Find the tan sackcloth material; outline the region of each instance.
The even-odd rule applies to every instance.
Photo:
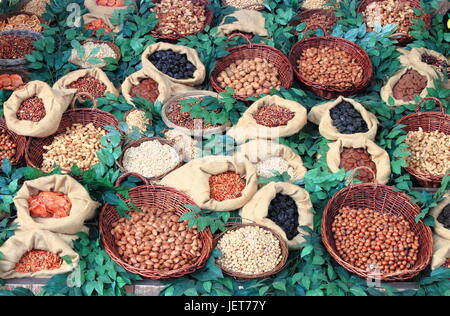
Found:
[[[77,239],[77,236],[73,236],[58,234],[43,230],[23,230],[19,229],[15,231],[15,235],[10,238],[0,247],[0,251],[3,255],[4,259],[0,261],[0,278],[5,279],[30,277],[35,278],[48,278],[60,274],[71,272],[79,264],[79,256],[72,248],[72,244],[73,240]],[[45,270],[33,273],[19,273],[15,271],[15,267],[25,253],[32,250],[45,250],[56,254],[61,257],[68,256],[73,263],[69,264],[62,260],[61,268],[53,270]]]
[[[204,82],[206,75],[206,70],[204,65],[201,61],[195,49],[189,47],[161,42],[148,46],[142,55],[142,63],[144,68],[151,72],[156,72],[170,81],[174,83],[179,84],[186,85],[191,87],[200,85]],[[155,52],[162,50],[171,50],[178,53],[185,54],[187,58],[196,68],[194,73],[193,78],[187,79],[176,79],[169,76],[158,70],[148,58],[151,55]]]
[[[96,202],[91,199],[87,190],[73,178],[67,175],[53,175],[43,177],[30,181],[26,180],[14,199],[14,203],[16,207],[19,225],[23,229],[39,229],[46,230],[57,233],[70,234],[75,234],[83,230],[84,222],[94,217],[96,209],[100,207],[100,203]],[[32,195],[38,194],[40,192],[55,192],[67,194],[72,206],[69,216],[62,218],[43,218],[30,216],[28,198]]]
[[[251,33],[263,37],[267,37],[268,33],[265,27],[265,19],[264,15],[260,12],[254,10],[238,9],[233,13],[227,16],[225,16],[221,23],[218,27],[219,35],[229,35],[235,32],[240,32]],[[224,24],[226,17],[233,17],[237,19],[237,21],[228,24]]]
[[[410,70],[415,70],[421,75],[426,77],[428,81],[427,85],[419,95],[421,98],[425,98],[428,94],[427,88],[434,88],[434,84],[433,79],[437,76],[436,74],[433,76],[428,73],[428,70],[425,70],[416,66],[407,66],[394,74],[387,82],[382,88],[380,92],[380,95],[383,101],[389,106],[389,97],[391,97],[395,100],[393,106],[398,106],[408,104],[412,101],[406,101],[395,99],[393,95],[393,89],[397,83],[406,72]]]
[[[434,235],[433,238],[433,254],[431,266],[432,270],[434,270],[440,267],[445,263],[447,259],[450,259],[450,240],[442,238],[438,235]]]
[[[267,218],[270,204],[275,197],[279,193],[290,196],[295,201],[298,208],[299,220],[299,226],[307,226],[313,229],[314,219],[313,206],[310,199],[309,193],[300,187],[289,183],[275,182],[271,182],[258,191],[250,201],[242,208],[241,215],[244,223],[255,223],[272,229],[281,235],[287,242],[290,249],[301,249],[301,244],[306,241],[304,237],[307,233],[298,227],[299,234],[291,240],[288,240],[286,234],[283,229],[274,222]]]
[[[245,205],[253,196],[257,190],[257,178],[255,166],[247,160],[239,159],[228,156],[210,156],[194,160],[177,169],[161,180],[160,184],[165,186],[172,187],[184,192],[191,197],[198,206],[204,209],[215,211],[231,211],[239,209]],[[232,171],[240,174],[246,181],[246,186],[242,192],[242,196],[238,198],[221,202],[213,199],[210,196],[209,178],[228,171]]]
[[[53,89],[61,89],[66,88],[72,83],[83,77],[87,76],[91,76],[95,78],[101,82],[106,86],[106,90],[104,94],[111,93],[117,96],[119,95],[119,91],[117,90],[104,71],[99,68],[95,67],[95,68],[84,69],[80,69],[69,73],[61,78],[54,84]]]
[[[313,107],[308,116],[308,120],[319,126],[319,131],[321,135],[330,140],[336,140],[340,138],[350,138],[352,139],[362,137],[374,140],[376,136],[379,122],[375,115],[368,111],[363,105],[352,99],[341,97],[340,97],[333,101],[324,103]],[[330,112],[334,107],[344,101],[349,102],[362,116],[368,127],[368,133],[343,134],[339,133],[333,123]]]
[[[341,158],[341,153],[344,148],[349,148],[360,149],[358,148],[366,149],[371,156],[377,168],[377,175],[376,173],[377,182],[381,184],[385,184],[388,182],[391,171],[389,154],[385,150],[378,146],[372,141],[361,136],[357,138],[347,138],[339,139],[335,142],[328,144],[329,150],[327,153],[327,164],[331,172],[335,173],[340,170]]]
[[[239,120],[237,124],[228,131],[228,136],[234,138],[239,145],[249,140],[254,139],[277,139],[283,137],[288,137],[296,134],[303,129],[307,122],[307,109],[300,104],[294,101],[284,99],[278,96],[266,96],[255,102],[248,108]],[[253,116],[257,111],[260,106],[267,106],[270,105],[278,105],[286,108],[295,113],[294,118],[290,120],[286,126],[273,127],[273,128],[257,124],[257,123]]]
[[[98,14],[88,13],[82,16],[84,25],[86,25],[98,19],[102,19],[108,27],[110,27],[114,33],[118,33],[121,30],[119,25],[113,25],[110,20],[110,19],[112,16],[99,13]]]
[[[442,200],[435,208],[434,207],[430,213],[435,219],[435,225],[434,230],[437,235],[441,237],[450,241],[450,229],[446,229],[443,224],[440,223],[437,219],[443,210],[447,205],[450,205],[450,194],[448,193],[444,196],[444,200]]]
[[[52,89],[47,83],[40,81],[30,81],[23,89],[15,90],[8,100],[3,105],[5,119],[8,128],[19,135],[42,138],[52,135],[57,131],[63,114],[69,106],[76,92],[74,89]],[[22,120],[17,119],[17,112],[22,102],[36,96],[41,98],[44,104],[46,115],[41,121],[37,122]]]
[[[260,139],[258,140],[254,140],[240,146],[236,155],[236,157],[246,159],[256,166],[259,163],[271,157],[281,157],[293,168],[294,176],[289,182],[293,182],[304,179],[307,169],[303,165],[301,157],[295,153],[292,149],[285,145],[283,145],[274,141]]]

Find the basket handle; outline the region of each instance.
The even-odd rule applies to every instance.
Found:
[[[77,92],[74,96],[72,100],[71,107],[71,109],[75,109],[75,105],[77,100],[78,100],[82,97],[86,97],[93,101],[93,107],[94,109],[97,108],[97,100],[90,94],[86,92]]]
[[[228,36],[226,41],[228,42],[229,41],[233,38],[236,37],[240,37],[244,39],[248,42],[249,47],[252,47],[253,45],[253,43],[249,40],[247,36],[246,37],[243,33],[237,32],[235,33],[234,33]]]
[[[323,33],[324,31],[325,36],[329,36],[330,34],[325,28],[318,24],[314,24],[315,23],[311,24],[308,24],[305,28],[303,32],[305,33],[305,38],[303,39],[304,41],[307,37],[306,36],[307,31],[314,28],[318,28],[322,29]]]
[[[442,101],[435,97],[425,97],[418,103],[416,108],[415,113],[419,112],[420,109],[423,102],[424,103],[426,101],[431,100],[436,102],[439,106],[441,110],[442,114],[445,114],[445,109],[444,109]]]
[[[145,185],[148,185],[149,183],[147,179],[146,179],[141,175],[137,173],[129,172],[127,173],[125,173],[118,178],[115,184],[116,187],[119,187],[128,177],[132,176],[137,178],[142,181]]]
[[[375,172],[370,168],[365,166],[361,166],[356,168],[355,168],[351,174],[349,178],[350,183],[350,187],[354,186],[353,185],[353,181],[356,174],[356,172],[361,171],[359,170],[365,169],[369,171],[372,175],[374,180],[373,182],[374,184],[378,184]]]

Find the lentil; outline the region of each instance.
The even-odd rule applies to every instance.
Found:
[[[269,272],[275,269],[282,259],[280,243],[273,233],[260,227],[254,226],[247,226],[225,233],[218,242],[217,247],[222,253],[222,257],[216,261],[223,267],[234,272],[250,275],[260,274]]]
[[[217,201],[222,201],[234,199],[241,197],[246,184],[245,180],[237,173],[230,171],[223,173],[209,177],[210,193],[210,197]]]
[[[17,145],[16,145],[8,134],[6,130],[2,129],[0,129],[0,159],[3,161],[4,158],[8,158],[10,160],[13,158],[16,153],[16,149]]]
[[[34,15],[19,14],[13,16],[9,18],[5,21],[0,21],[0,31],[15,30],[30,30],[36,32],[42,32],[43,30],[41,25],[41,21],[39,20],[38,16]]]
[[[428,79],[420,74],[415,70],[408,70],[398,81],[394,86],[392,90],[394,98],[399,100],[406,101],[413,101],[415,96],[421,94],[426,87],[428,82]]]
[[[131,133],[132,131],[132,127],[137,127],[142,135],[143,134],[147,131],[148,126],[151,122],[150,121],[146,116],[146,112],[142,110],[134,110],[130,112],[129,112],[126,118],[126,122],[130,130]]]
[[[268,127],[274,127],[285,126],[295,117],[295,113],[284,107],[277,105],[270,105],[266,106],[262,106],[258,108],[256,113],[252,116],[258,124]]]
[[[336,244],[337,251],[343,260],[360,269],[368,269],[373,268],[373,265],[377,265],[381,273],[385,274],[403,271],[412,268],[416,262],[419,249],[419,238],[412,230],[410,223],[402,216],[397,216],[381,213],[367,208],[363,209],[356,209],[346,206],[341,209],[335,218],[332,226],[332,230]]]
[[[67,88],[70,89],[77,89],[79,93],[80,92],[87,93],[94,97],[94,98],[98,98],[104,96],[106,92],[107,86],[93,76],[88,75],[83,77],[82,77],[68,85]],[[86,99],[85,97],[82,98]]]
[[[134,97],[141,96],[141,97],[150,101],[154,103],[157,99],[159,96],[158,83],[154,80],[149,78],[149,79],[142,80],[138,85],[132,87],[130,93],[131,96]]]
[[[392,24],[398,24],[397,32],[402,33],[408,34],[413,24],[411,20],[415,18],[414,12],[409,2],[388,0],[379,1],[370,3],[366,8],[364,12],[365,19],[370,31],[374,30],[376,23],[382,26]]]
[[[343,101],[337,105],[330,110],[330,116],[332,120],[333,124],[336,128],[341,134],[347,134],[364,133],[368,132],[368,126],[366,122],[363,118],[360,112],[350,103],[346,101]]]
[[[287,161],[280,157],[268,157],[266,160],[260,161],[257,165],[257,173],[259,177],[270,178],[276,175],[275,174],[274,171],[278,172],[282,175],[286,171],[292,179],[295,173],[293,168],[289,165]]]
[[[156,13],[156,17],[159,21],[154,31],[156,34],[167,35],[186,36],[190,34],[194,34],[200,32],[205,27],[206,19],[206,11],[205,6],[201,3],[196,3],[195,1],[177,0],[162,0],[149,10]]]
[[[103,60],[104,58],[117,58],[117,56],[113,49],[107,44],[103,43],[99,44],[91,42],[87,42],[82,45],[84,52],[83,58],[79,58],[77,50],[73,49],[71,54],[70,61],[75,64],[83,68],[88,68],[97,67],[101,68],[106,66],[108,63]],[[90,64],[89,61],[90,58],[97,58],[102,60],[99,64]],[[92,54],[93,50],[98,50],[98,53]]]
[[[438,131],[428,132],[424,132],[422,128],[417,131],[409,132],[405,141],[411,154],[410,156],[405,157],[408,167],[422,174],[436,175],[437,176],[446,174],[450,169],[450,135],[447,135]]]
[[[91,123],[86,125],[80,124],[74,124],[67,128],[65,132],[54,137],[53,142],[48,146],[43,147],[46,152],[43,155],[43,161],[41,169],[45,172],[51,172],[54,168],[55,164],[63,169],[68,170],[75,164],[82,170],[88,170],[94,165],[99,163],[96,153],[101,148],[100,139],[101,137],[106,135],[106,131],[101,128],[97,128]]]
[[[15,271],[19,273],[33,273],[45,270],[54,270],[60,268],[62,264],[62,258],[55,254],[48,251],[34,249],[25,253],[15,267]]]
[[[442,210],[437,219],[439,223],[441,223],[446,229],[450,229],[450,204],[449,204]]]
[[[274,199],[270,203],[268,211],[268,218],[274,222],[283,229],[287,236],[287,240],[291,240],[296,237],[299,233],[298,229],[299,223],[299,219],[298,208],[296,203],[294,199],[290,196],[278,193]]]
[[[350,54],[338,47],[324,46],[318,48],[314,47],[311,47],[304,50],[298,61],[298,71],[308,80],[321,85],[338,87],[342,88],[346,88],[355,86],[362,82],[363,78],[363,67]]]
[[[40,192],[36,195],[31,195],[28,199],[29,210],[31,215],[35,217],[41,217],[46,218],[50,217],[57,218],[63,218],[69,216],[72,205],[67,195],[62,193],[52,192]]]
[[[46,112],[44,104],[41,98],[36,96],[26,100],[22,102],[16,114],[17,119],[35,122],[39,122],[46,116]]]
[[[233,63],[218,75],[217,80],[223,90],[227,87],[234,89],[236,95],[247,97],[257,94],[270,94],[270,90],[274,87],[277,91],[281,89],[281,82],[279,79],[279,74],[274,64],[269,62],[265,59],[259,57],[254,59],[238,60]]]
[[[179,222],[180,217],[176,215],[174,210],[155,209],[147,207],[143,207],[141,212],[135,212],[131,214],[131,219],[122,218],[113,224],[111,233],[114,237],[119,253],[123,260],[136,268],[151,270],[169,271],[188,268],[196,263],[201,256],[201,249],[202,245],[199,232],[195,229],[188,229],[187,221]]]
[[[14,90],[19,87],[23,85],[24,83],[21,76],[17,74],[0,74],[0,90]]]
[[[359,167],[368,167],[374,172],[375,176],[377,172],[377,167],[373,161],[371,156],[366,149],[360,148],[357,149],[353,148],[343,148],[341,155],[341,159],[340,168],[342,168],[346,171],[353,170]],[[361,169],[358,173],[359,174],[355,177],[360,180],[364,183],[369,183],[374,182],[373,176],[370,172],[365,169]]]
[[[194,78],[194,74],[196,70],[196,68],[193,63],[188,60],[187,55],[175,52],[171,50],[161,50],[155,52],[148,57],[149,61],[153,63],[156,68],[160,71],[169,76],[176,79],[181,79]]]
[[[134,172],[142,175],[147,178],[159,177],[173,170],[182,160],[175,149],[169,145],[163,144],[156,140],[143,142],[140,146],[130,148],[124,153],[123,166],[128,172]]]
[[[33,50],[33,43],[34,39],[30,36],[24,35],[0,35],[0,59],[17,59],[24,58],[26,54],[31,54]]]

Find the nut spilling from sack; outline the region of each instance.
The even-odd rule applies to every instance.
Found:
[[[266,106],[260,106],[257,111],[253,116],[258,125],[262,125],[268,127],[274,127],[285,126],[295,117],[295,113],[284,107],[277,105],[268,105]]]
[[[98,18],[84,25],[84,28],[87,30],[98,31],[96,30],[104,29],[104,31],[108,33],[111,32],[112,32],[112,28],[101,18]]]
[[[190,34],[194,34],[200,32],[205,27],[206,21],[206,10],[204,5],[195,1],[183,0],[162,0],[149,10],[156,14],[156,17],[159,21],[154,31],[156,33],[162,35],[186,36]]]
[[[24,83],[21,76],[17,74],[1,74],[0,77],[0,90],[14,90],[18,88],[24,84]]]
[[[411,224],[402,216],[397,216],[381,213],[367,208],[363,209],[356,209],[346,206],[339,210],[339,214],[335,217],[332,228],[337,250],[342,259],[357,268],[376,273],[386,274],[404,271],[412,268],[416,262],[419,249],[419,238],[412,229]]]
[[[294,199],[287,195],[282,194],[278,193],[274,199],[271,202],[269,206],[268,218],[274,222],[283,229],[287,236],[287,240],[291,240],[296,237],[299,233],[298,229],[299,223],[299,219],[298,208],[296,203]]]
[[[37,122],[41,121],[46,115],[46,110],[42,99],[36,96],[23,101],[20,106],[16,114],[18,120],[23,120],[28,121]]]
[[[282,260],[282,253],[279,241],[273,233],[266,229],[256,226],[247,226],[227,232],[222,236],[218,242],[217,247],[222,253],[222,257],[216,260],[223,268],[231,271],[248,275],[255,275],[269,272],[274,270]]]
[[[188,60],[187,55],[175,52],[171,50],[161,50],[155,52],[148,57],[149,61],[160,71],[169,76],[176,79],[185,79],[194,78],[194,74],[196,70],[196,68],[193,63]]]
[[[147,141],[141,144],[137,147],[131,147],[125,151],[123,161],[123,166],[126,171],[140,174],[147,178],[156,178],[164,175],[176,168],[181,161],[180,157],[175,149],[167,144],[163,144],[157,140],[150,141]]]
[[[359,64],[357,60],[344,50],[338,47],[327,46],[323,46],[318,48],[312,47],[305,49],[302,53],[298,61],[298,69],[300,73],[307,80],[323,86],[331,86],[341,88],[350,88],[356,86],[362,82],[363,78],[363,67]]]
[[[24,58],[26,54],[31,54],[34,48],[33,45],[34,40],[33,37],[25,35],[0,35],[0,59],[19,59]]]
[[[418,173],[423,174],[439,176],[444,175],[450,170],[450,136],[438,131],[428,132],[424,132],[421,126],[418,131],[409,132],[405,141],[411,154],[410,156],[405,157],[408,167]]]
[[[130,94],[133,98],[139,96],[153,103],[155,103],[157,99],[159,96],[158,84],[155,80],[148,78],[150,79],[145,79],[141,81],[138,85],[133,86],[131,89]]]
[[[108,87],[99,80],[92,76],[88,75],[87,75],[83,77],[82,77],[71,83],[66,87],[69,89],[75,89],[79,91],[77,92],[87,93],[92,96],[92,97],[97,98],[104,96],[106,92],[107,88]],[[83,97],[81,98],[85,99],[87,98]]]
[[[210,192],[210,197],[215,200],[220,202],[224,201],[238,198],[242,196],[242,192],[246,186],[246,180],[242,179],[241,175],[235,172],[230,171],[212,176],[209,178]]]
[[[226,89],[228,87],[234,89],[236,95],[244,97],[248,97],[258,94],[269,94],[272,88],[279,90],[281,89],[281,82],[279,79],[279,74],[274,64],[269,62],[265,59],[257,57],[253,59],[237,60],[220,73],[217,79],[222,89]]]
[[[116,7],[123,7],[125,4],[125,0],[96,0],[96,4],[99,6]]]
[[[446,229],[450,229],[450,204],[443,209],[437,219],[439,223],[441,223]]]
[[[72,204],[67,195],[62,193],[52,192],[40,192],[36,195],[32,195],[28,198],[28,202],[30,214],[34,217],[52,218],[63,218],[69,216]]]
[[[344,168],[346,172],[355,169],[359,167],[368,167],[373,171],[376,176],[377,172],[377,167],[373,161],[371,156],[366,149],[358,148],[359,149],[349,148],[344,148],[341,153],[341,159],[340,168]],[[375,181],[371,173],[365,169],[360,169],[356,178],[365,183],[371,183]]]
[[[273,156],[258,162],[257,167],[257,173],[259,177],[270,178],[276,176],[275,172],[282,174],[286,171],[293,180],[295,172],[294,170],[285,159],[281,158],[282,157]]]
[[[423,76],[415,70],[408,70],[398,81],[393,88],[392,93],[393,91],[393,97],[398,100],[407,101],[413,101],[415,95],[420,95],[427,85],[428,81],[427,77]]]
[[[330,114],[333,124],[339,132],[339,133],[344,134],[367,133],[369,130],[366,122],[363,118],[360,112],[350,103],[346,101],[343,101],[330,110]]]
[[[30,16],[26,14],[19,14],[11,17],[4,21],[0,21],[0,31],[15,30],[30,30],[36,32],[42,32],[43,30],[41,23],[38,16],[34,15]]]
[[[377,24],[383,26],[393,24],[397,24],[397,33],[403,33],[408,34],[413,24],[412,20],[416,17],[410,3],[406,1],[386,0],[382,1],[376,1],[369,4],[366,8],[364,12],[365,19],[370,32],[374,29]]]
[[[10,160],[15,156],[16,152],[16,148],[17,146],[8,134],[6,130],[2,129],[0,129],[0,158],[2,162],[4,158],[8,158]]]
[[[189,230],[187,221],[179,222],[180,217],[171,209],[155,209],[148,207],[143,207],[141,212],[135,212],[131,214],[131,220],[122,218],[113,224],[111,233],[114,237],[118,250],[119,255],[122,256],[123,260],[136,268],[149,270],[170,271],[189,268],[195,264],[201,256],[201,251],[202,245],[199,232],[195,229]]]
[[[54,169],[54,165],[61,167],[64,170],[70,170],[72,166],[76,164],[81,170],[88,170],[94,165],[99,163],[96,153],[101,148],[100,137],[107,135],[106,131],[101,128],[96,128],[92,122],[86,125],[80,124],[74,124],[67,128],[65,132],[54,137],[53,142],[48,146],[44,146],[45,153],[43,155],[43,161],[41,169],[45,172],[50,172]]]
[[[51,270],[59,269],[63,262],[62,258],[58,256],[58,255],[48,251],[34,249],[26,253],[25,253],[15,267],[15,271],[19,273],[35,273],[40,271]]]

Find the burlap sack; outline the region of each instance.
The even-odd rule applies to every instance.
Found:
[[[398,106],[411,103],[411,102],[395,99],[393,95],[393,89],[396,84],[405,73],[410,70],[415,70],[421,75],[426,77],[428,81],[427,85],[419,95],[421,98],[425,98],[428,94],[427,88],[434,88],[434,84],[433,79],[436,78],[436,73],[434,76],[429,74],[428,71],[422,68],[414,66],[407,66],[394,74],[387,82],[382,88],[380,92],[380,95],[383,101],[390,107],[389,101],[389,97],[391,97],[395,100],[393,106]]]
[[[290,180],[291,183],[304,179],[307,169],[303,165],[301,157],[295,153],[292,149],[275,141],[258,139],[260,140],[255,140],[240,146],[236,155],[237,158],[242,159],[246,159],[256,166],[259,163],[271,157],[282,157],[293,169],[294,176]]]
[[[78,237],[52,233],[44,230],[19,230],[15,230],[15,235],[10,238],[0,247],[0,251],[3,255],[4,259],[0,261],[0,278],[5,279],[30,277],[35,278],[48,278],[54,275],[71,272],[79,263],[79,256],[72,248],[72,242]],[[73,263],[69,264],[63,260],[60,268],[53,270],[45,270],[33,273],[20,273],[15,271],[15,267],[25,253],[32,250],[45,250],[56,254],[61,257],[68,256]]]
[[[278,96],[266,96],[257,101],[250,106],[241,117],[236,125],[229,130],[227,134],[231,137],[235,139],[238,144],[242,144],[248,140],[255,139],[277,139],[283,137],[289,137],[299,132],[307,124],[307,110],[301,104],[294,101],[284,99]],[[272,128],[257,124],[257,123],[253,116],[257,111],[260,106],[264,106],[267,105],[278,105],[286,108],[295,113],[294,118],[290,120],[286,126],[281,126]]]
[[[46,230],[57,233],[70,234],[75,234],[83,230],[84,222],[94,217],[96,209],[101,205],[91,199],[87,190],[73,178],[67,175],[52,175],[43,177],[30,181],[26,181],[18,192],[14,200],[17,211],[18,221],[21,228],[26,229],[39,229]],[[70,215],[63,218],[49,218],[31,217],[28,207],[28,198],[32,195],[38,194],[40,192],[55,192],[67,194],[72,204]]]
[[[111,15],[107,15],[99,13],[98,14],[88,13],[82,16],[84,25],[86,25],[98,19],[102,19],[108,27],[110,27],[114,33],[116,33],[120,32],[120,25],[113,25],[110,20],[112,17]]]
[[[97,79],[103,83],[106,87],[105,94],[111,93],[117,96],[119,95],[119,91],[117,90],[104,71],[99,68],[95,67],[96,68],[83,69],[77,70],[69,73],[61,78],[54,84],[53,89],[61,89],[65,88],[74,82],[81,78],[89,75]]]
[[[377,182],[381,184],[385,184],[388,182],[391,171],[389,154],[385,150],[378,146],[372,141],[361,136],[356,138],[349,138],[339,139],[335,142],[328,144],[329,150],[327,153],[327,164],[331,172],[335,173],[340,170],[341,158],[341,153],[344,148],[352,148],[356,149],[361,148],[366,149],[371,156],[377,168]]]
[[[308,119],[315,124],[319,126],[319,131],[321,135],[330,140],[336,140],[340,138],[347,138],[354,139],[362,137],[372,140],[374,140],[376,136],[379,122],[375,115],[370,112],[361,104],[352,99],[341,97],[336,100],[315,106],[312,109],[308,115]],[[368,133],[343,134],[339,133],[333,124],[330,114],[330,110],[343,101],[346,101],[352,104],[357,111],[360,112],[368,127]]]
[[[254,222],[258,224],[272,229],[281,235],[287,242],[290,249],[301,249],[301,244],[305,241],[304,237],[307,233],[298,227],[299,234],[291,240],[288,240],[286,234],[283,229],[274,222],[267,218],[269,206],[271,202],[276,196],[279,193],[289,196],[294,199],[298,208],[299,220],[299,226],[307,226],[313,229],[314,219],[313,206],[310,199],[309,193],[300,187],[289,183],[276,182],[272,182],[260,189],[248,203],[242,208],[241,215],[244,223],[250,223]]]
[[[443,55],[435,51],[428,49],[422,47],[420,48],[415,47],[410,50],[402,49],[398,50],[403,54],[399,56],[400,63],[405,66],[411,66],[415,68],[423,69],[423,70],[428,72],[430,76],[434,77],[437,71],[443,80],[444,78],[444,73],[438,68],[430,65],[422,61],[422,54],[427,54],[435,57],[450,64],[450,60]],[[450,89],[450,80],[446,80],[448,81],[442,83],[444,89]]]
[[[450,240],[442,238],[437,235],[434,235],[433,240],[433,254],[431,266],[433,271],[434,270],[440,267],[445,263],[447,259],[450,259]]]
[[[257,178],[255,166],[248,161],[243,160],[239,160],[234,157],[226,156],[209,156],[203,158],[194,160],[174,171],[161,180],[160,184],[166,186],[172,187],[184,192],[191,197],[198,206],[204,209],[215,211],[231,211],[239,209],[249,201],[257,191]],[[233,171],[239,173],[246,181],[246,186],[242,192],[242,196],[238,198],[221,202],[215,200],[210,197],[210,193],[209,178],[214,175],[217,175],[229,171]]]
[[[240,32],[251,33],[263,37],[267,37],[268,33],[265,27],[265,19],[264,15],[260,12],[253,10],[247,10],[243,9],[241,10],[237,10],[233,13],[227,16],[225,16],[221,23],[218,27],[219,35],[228,35],[234,32]],[[237,21],[227,24],[223,24],[228,16],[236,19]]]
[[[171,82],[164,77],[155,72],[152,72],[147,69],[142,69],[127,77],[122,84],[121,89],[122,94],[128,103],[135,106],[133,99],[130,93],[133,86],[138,85],[142,80],[150,78],[154,80],[158,83],[159,96],[156,100],[162,103],[166,102],[171,96],[181,93],[189,89],[190,87],[178,84],[175,84]]]
[[[114,11],[118,10],[119,11],[128,9],[128,6],[116,7],[112,7],[97,5],[97,0],[85,0],[84,3],[85,7],[92,13],[97,15],[100,14],[108,15],[112,16],[114,15]],[[131,6],[135,6],[136,1],[134,0],[124,0],[125,3],[129,2]]]
[[[42,138],[52,135],[57,131],[63,114],[69,106],[77,90],[69,89],[52,89],[47,83],[40,81],[31,81],[23,89],[15,90],[9,99],[3,105],[5,119],[8,128],[19,135]],[[36,96],[42,99],[46,111],[46,115],[41,121],[37,122],[22,120],[17,119],[17,112],[22,102]]]
[[[437,235],[450,241],[450,229],[446,229],[437,219],[445,207],[450,204],[450,194],[446,193],[444,200],[442,201],[434,208],[433,209],[430,214],[435,218],[435,225],[434,230]]]
[[[192,87],[200,85],[204,82],[206,75],[206,70],[204,65],[201,61],[195,49],[180,45],[171,44],[163,42],[159,42],[148,46],[142,55],[142,61],[143,67],[151,73],[155,72],[166,78],[170,81],[174,83],[190,86]],[[155,52],[161,50],[171,50],[178,53],[186,54],[188,60],[196,67],[196,71],[194,73],[194,78],[190,79],[176,79],[169,76],[158,70],[148,58],[151,55]]]

